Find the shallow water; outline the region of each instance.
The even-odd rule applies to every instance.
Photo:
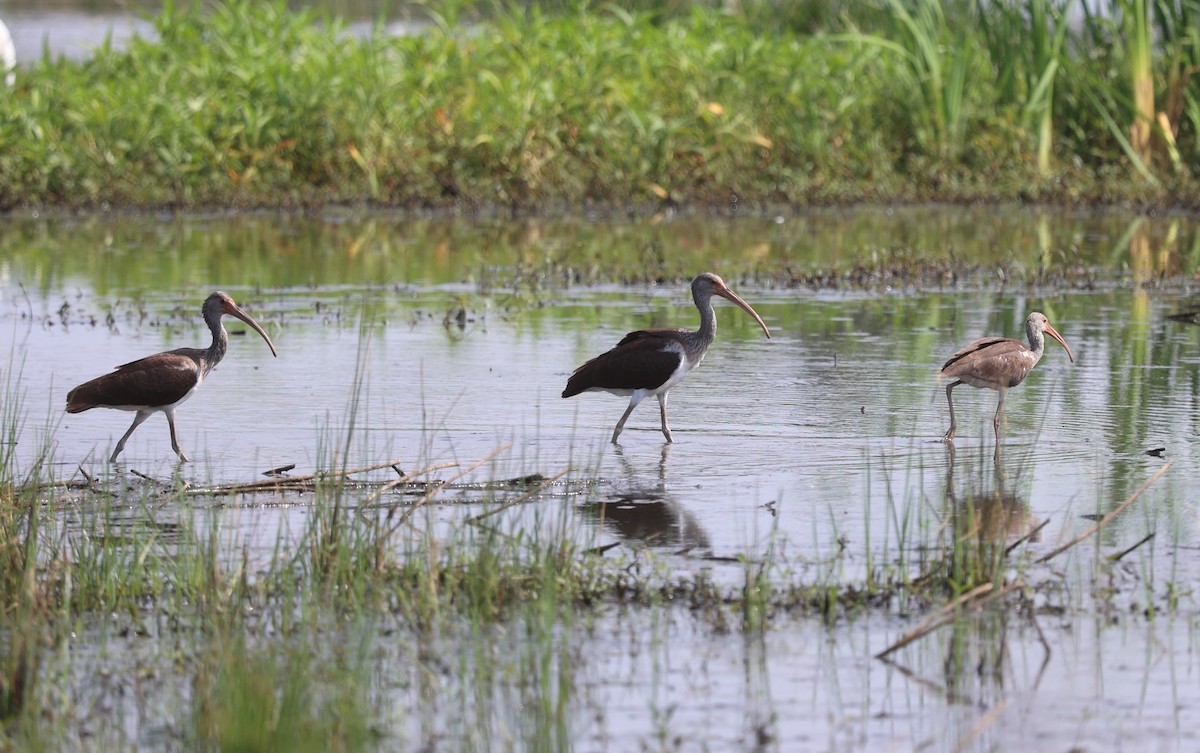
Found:
[[[1112,510],[1169,460],[1173,467],[1067,569],[1079,569],[1078,592],[1040,595],[1053,618],[1041,617],[1051,662],[1028,620],[989,617],[970,635],[937,634],[897,654],[895,666],[870,658],[919,619],[867,616],[830,627],[791,618],[774,621],[761,639],[717,638],[687,612],[600,617],[614,632],[578,630],[580,697],[572,739],[579,750],[627,749],[682,735],[682,749],[872,750],[955,747],[1002,701],[1001,722],[982,727],[977,749],[1126,749],[1145,733],[1161,751],[1191,748],[1200,714],[1192,646],[1196,612],[1187,585],[1197,574],[1197,407],[1200,328],[1166,318],[1190,307],[1200,247],[1192,219],[921,208],[758,218],[667,217],[633,221],[462,220],[371,215],[210,217],[9,218],[0,237],[0,348],[12,354],[25,421],[16,456],[27,469],[50,441],[55,477],[140,473],[164,480],[177,472],[194,485],[257,480],[266,469],[295,463],[298,475],[338,461],[359,467],[396,459],[403,469],[496,456],[467,479],[478,481],[569,472],[551,492],[511,513],[535,522],[547,512],[570,509],[584,539],[630,552],[649,545],[680,569],[707,569],[717,580],[740,583],[743,557],[758,561],[771,547],[801,581],[812,582],[835,561],[838,577],[858,581],[881,562],[915,562],[939,532],[977,525],[1009,540],[1049,520],[1026,549],[1040,556],[1092,524],[1087,516]],[[595,271],[624,265],[668,280],[707,269],[722,273],[772,328],[768,341],[744,313],[718,301],[719,333],[705,363],[670,394],[673,445],[664,444],[653,400],[636,409],[617,447],[607,441],[626,401],[603,394],[558,397],[570,370],[634,328],[697,323],[684,284],[588,284]],[[268,330],[280,356],[234,321],[228,356],[177,416],[181,443],[195,462],[176,468],[163,417],[154,416],[135,432],[116,469],[104,462],[132,417],[119,411],[60,412],[68,389],[121,363],[164,349],[209,342],[197,312],[205,294],[224,288]],[[953,457],[939,440],[949,417],[933,372],[954,349],[985,333],[1020,337],[1025,314],[1043,310],[1073,348],[1074,365],[1053,341],[1033,375],[1009,393],[1006,434],[997,457],[992,429],[995,394],[962,386],[955,391],[960,431]],[[308,511],[301,498],[192,499],[196,512],[216,511],[224,534],[268,558],[282,528],[301,531]],[[948,276],[834,278],[822,286],[781,284],[781,268],[800,278],[850,260],[899,256],[920,262],[967,258]],[[1179,616],[1148,623],[1135,615],[1172,583],[1187,591]],[[1115,588],[1127,613],[1080,618],[1074,609],[1092,588]],[[1091,583],[1089,560],[1126,549],[1152,531],[1156,537],[1116,567],[1113,584]],[[447,526],[482,509],[469,491],[427,512],[430,523]],[[1003,653],[995,677],[979,679],[970,666]],[[1012,276],[997,284],[994,264]]]

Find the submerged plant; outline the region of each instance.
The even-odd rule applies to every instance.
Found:
[[[239,632],[215,641],[196,667],[193,685],[191,736],[199,750],[230,751],[350,751],[374,750],[378,740],[371,724],[369,684],[364,682],[365,662],[361,644],[334,641],[323,647],[317,634],[293,636],[293,640],[256,647]]]

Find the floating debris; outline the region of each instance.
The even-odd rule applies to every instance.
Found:
[[[318,486],[335,482],[362,488],[380,487],[385,483],[349,479],[352,476],[388,468],[396,469],[401,461],[390,461],[369,466],[351,469],[323,471],[297,476],[276,475],[266,480],[206,486],[193,486],[188,488],[188,494],[210,495],[215,496],[219,495],[257,493],[267,493],[283,491],[315,491]],[[386,483],[395,485],[438,470],[457,466],[457,463],[443,463],[430,466],[396,480]],[[294,468],[294,464],[276,470],[290,470]]]
[[[1136,543],[1126,549],[1108,556],[1108,560],[1112,562],[1119,561],[1127,555],[1153,539],[1156,536],[1155,532],[1151,532]]]
[[[1186,324],[1200,324],[1200,308],[1185,311],[1166,315],[1166,319]]]

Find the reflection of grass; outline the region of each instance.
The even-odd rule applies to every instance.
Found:
[[[468,333],[491,318],[526,317],[563,301],[564,291],[588,286],[685,285],[700,271],[716,271],[736,286],[750,284],[798,290],[856,290],[919,293],[923,291],[992,291],[998,283],[1015,293],[1036,286],[1064,289],[1124,288],[1135,283],[1126,244],[1079,243],[1078,238],[1121,238],[1135,222],[1143,222],[1153,252],[1178,245],[1174,257],[1149,269],[1157,284],[1185,287],[1198,266],[1193,223],[1164,221],[1118,210],[1097,214],[1045,212],[1018,208],[910,207],[790,215],[777,225],[768,218],[715,219],[692,214],[668,222],[645,219],[581,222],[567,218],[531,218],[493,224],[449,217],[406,221],[403,213],[365,214],[331,224],[299,219],[280,224],[249,214],[198,227],[196,219],[155,220],[153,229],[164,235],[164,248],[150,257],[140,253],[148,227],[141,219],[109,224],[93,217],[65,223],[10,218],[0,247],[16,278],[42,290],[70,289],[77,274],[91,280],[96,295],[46,296],[45,308],[69,314],[62,326],[85,331],[106,326],[123,334],[155,332],[166,348],[178,344],[167,329],[181,328],[199,340],[203,325],[191,309],[179,312],[175,292],[192,284],[193,260],[201,257],[240,279],[253,279],[266,288],[309,292],[271,296],[269,306],[253,313],[270,328],[311,324],[348,329],[356,326],[355,305],[367,294],[378,306],[377,328],[398,322],[448,322],[455,333],[459,308],[464,310]],[[370,237],[356,253],[345,250],[360,235]],[[124,289],[148,291],[139,299],[120,298]],[[471,293],[444,290],[460,282],[472,285]],[[917,309],[896,316],[936,313]]]

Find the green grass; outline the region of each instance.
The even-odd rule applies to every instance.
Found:
[[[369,749],[378,739],[370,723],[371,715],[369,697],[361,680],[367,661],[364,648],[351,642],[347,645],[321,646],[321,633],[296,634],[291,641],[256,646],[241,632],[209,640],[196,667],[190,736],[196,750],[231,751],[352,751]]]
[[[103,47],[88,61],[42,60],[23,69],[0,124],[0,208],[23,206],[245,207],[369,203],[402,206],[554,208],[675,202],[730,208],[807,202],[1037,199],[1067,201],[1137,200],[1196,206],[1200,196],[1191,166],[1200,150],[1197,95],[1189,80],[1195,57],[1194,4],[1140,4],[1070,30],[1059,21],[1073,8],[1070,0],[986,4],[918,2],[857,3],[837,13],[822,3],[806,3],[774,23],[759,2],[736,14],[704,6],[626,10],[617,5],[488,6],[483,19],[459,4],[441,5],[424,34],[354,39],[334,18],[273,3],[230,0],[209,5],[169,3],[154,21],[158,41],[135,39],[123,50]],[[1148,91],[1166,104],[1167,130],[1145,113]],[[1135,149],[1125,134],[1134,122],[1160,133]],[[1152,22],[1164,41],[1154,50],[1142,43]],[[1137,98],[1131,91],[1129,60],[1135,61]],[[1151,181],[1119,180],[1140,173]]]

